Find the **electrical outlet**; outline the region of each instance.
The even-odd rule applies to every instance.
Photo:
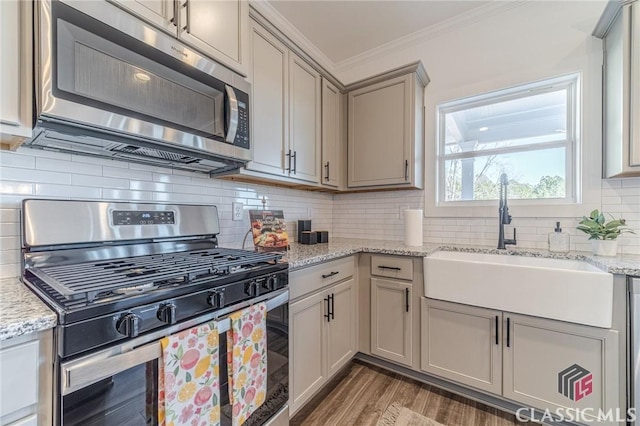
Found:
[[[240,202],[233,202],[232,205],[232,220],[235,221],[242,221],[243,217],[243,206],[244,204]]]

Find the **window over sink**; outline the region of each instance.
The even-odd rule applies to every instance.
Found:
[[[580,74],[574,73],[443,103],[437,106],[438,128],[437,159],[438,179],[436,201],[437,206],[472,205],[493,205],[499,197],[499,176],[505,172],[510,179],[509,198],[540,205],[560,203],[575,203],[579,201],[578,165]]]

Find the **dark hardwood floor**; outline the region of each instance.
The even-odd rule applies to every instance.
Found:
[[[391,403],[398,401],[401,405],[448,426],[489,426],[520,425],[515,416],[434,387],[359,361],[355,361],[334,379],[290,421],[291,426],[308,425],[346,426],[353,425],[363,426],[368,425],[375,426],[379,418]]]

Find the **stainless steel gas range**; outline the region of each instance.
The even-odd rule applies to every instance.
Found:
[[[242,250],[218,248],[217,237],[220,231],[217,210],[215,206],[126,203],[30,199],[22,203],[23,281],[58,314],[59,323],[54,332],[56,359],[54,377],[54,417],[56,425],[154,425],[158,423],[158,364],[161,360],[160,338],[215,319],[220,333],[221,425],[231,425],[231,409],[228,398],[226,330],[230,327],[227,315],[251,304],[265,301],[268,309],[267,319],[268,377],[266,402],[248,418],[247,425],[288,424],[288,265],[281,254],[257,253]]]

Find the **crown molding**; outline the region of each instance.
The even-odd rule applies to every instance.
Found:
[[[329,59],[326,55],[278,11],[266,0],[250,0],[250,6],[273,25],[285,36],[301,50],[303,51],[323,68],[334,75],[335,63]]]
[[[472,24],[487,18],[488,17],[520,6],[534,0],[513,0],[509,1],[492,1],[484,5],[412,33],[379,46],[334,64],[333,69],[336,74],[339,74],[362,63],[376,58],[386,54],[443,34]]]

